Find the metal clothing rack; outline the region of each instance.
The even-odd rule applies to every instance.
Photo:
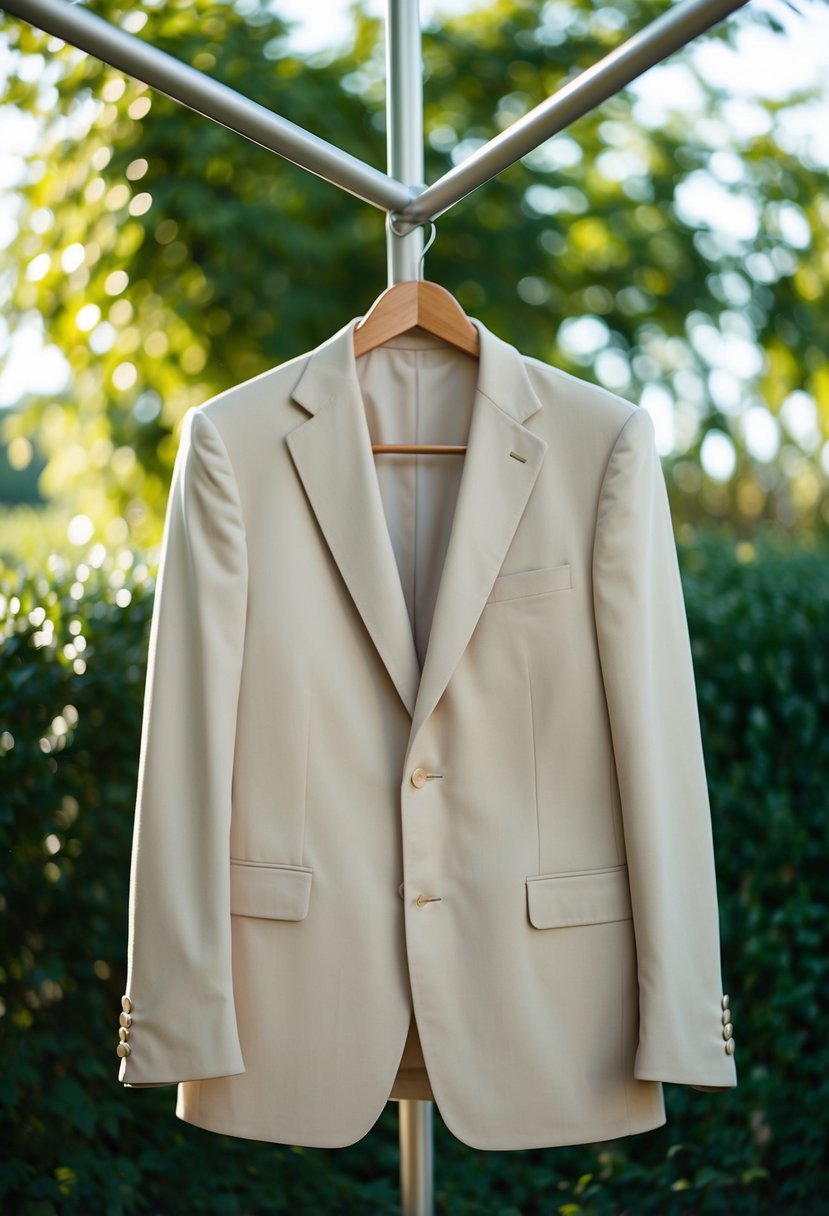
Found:
[[[435,219],[471,192],[747,2],[743,0],[682,0],[433,183],[424,186],[424,156],[421,33],[418,0],[387,0],[386,30],[388,171],[387,175],[224,85],[67,0],[0,0],[0,8],[71,44],[367,202],[387,212],[388,285],[422,277],[423,225]],[[401,1216],[433,1216],[432,1101],[401,1100],[399,1106]]]

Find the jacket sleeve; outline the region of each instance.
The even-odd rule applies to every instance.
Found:
[[[687,623],[666,489],[648,412],[635,408],[620,432],[606,470],[598,508],[593,563],[595,619],[620,792],[636,946],[639,990],[639,1037],[634,1072],[635,1078],[726,1089],[737,1085],[733,1039],[722,986],[718,910],[711,821]]]
[[[127,988],[120,1020],[126,1032],[118,1080],[129,1086],[156,1085],[243,1073],[244,1067],[236,1026],[231,973],[229,839],[233,754],[246,613],[247,556],[240,500],[227,453],[213,421],[201,408],[193,408],[185,418],[169,495],[150,633],[130,878]]]

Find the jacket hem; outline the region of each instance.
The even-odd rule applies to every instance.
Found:
[[[267,1143],[281,1144],[311,1148],[344,1148],[356,1144],[367,1136],[379,1119],[385,1106],[385,1102],[380,1111],[373,1115],[369,1123],[355,1134],[347,1133],[346,1139],[341,1136],[332,1138],[303,1136],[297,1139],[289,1135],[279,1136],[262,1127],[252,1127],[226,1126],[220,1121],[203,1116],[200,1110],[184,1112],[177,1103],[175,1116],[182,1121],[212,1133]]]
[[[519,1143],[505,1143],[497,1138],[480,1137],[455,1124],[440,1111],[443,1122],[454,1137],[469,1147],[481,1151],[520,1151],[534,1149],[552,1148],[601,1143],[651,1131],[668,1123],[664,1109],[654,1114],[652,1119],[646,1118],[632,1122],[618,1123],[611,1127],[594,1127],[562,1136],[552,1134],[524,1139]]]

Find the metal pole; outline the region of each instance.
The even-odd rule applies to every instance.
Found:
[[[162,51],[103,20],[81,6],[61,0],[2,0],[0,7],[75,46],[152,87],[156,90],[383,210],[401,209],[413,196],[413,192],[377,170]]]
[[[409,189],[409,201],[414,195],[412,188],[423,188],[424,157],[421,33],[418,0],[388,0],[386,28],[387,100],[387,147],[389,175]],[[387,225],[388,281],[390,286],[398,282],[414,280],[422,277],[423,228],[419,226],[402,236],[394,234],[390,216]]]
[[[386,41],[387,92],[386,101],[388,173],[407,187],[422,188],[424,175],[424,149],[421,32],[418,0],[387,0]],[[399,1127],[401,1216],[433,1216],[433,1187],[432,1102],[427,1100],[402,1099],[398,1102]],[[388,286],[422,278],[423,228],[418,226],[401,236],[393,231],[393,217],[389,214],[387,221]]]
[[[401,1216],[433,1216],[433,1160],[432,1137],[432,1101],[400,1100],[399,1105],[399,1130],[401,1170]]]
[[[637,77],[729,14],[745,4],[748,0],[686,0],[665,13],[482,147],[415,198],[401,213],[403,220],[422,223],[437,217],[478,187],[617,92]]]

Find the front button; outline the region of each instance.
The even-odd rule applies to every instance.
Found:
[[[417,767],[411,774],[411,784],[417,788],[422,788],[426,783],[428,774],[425,769],[421,767]]]

